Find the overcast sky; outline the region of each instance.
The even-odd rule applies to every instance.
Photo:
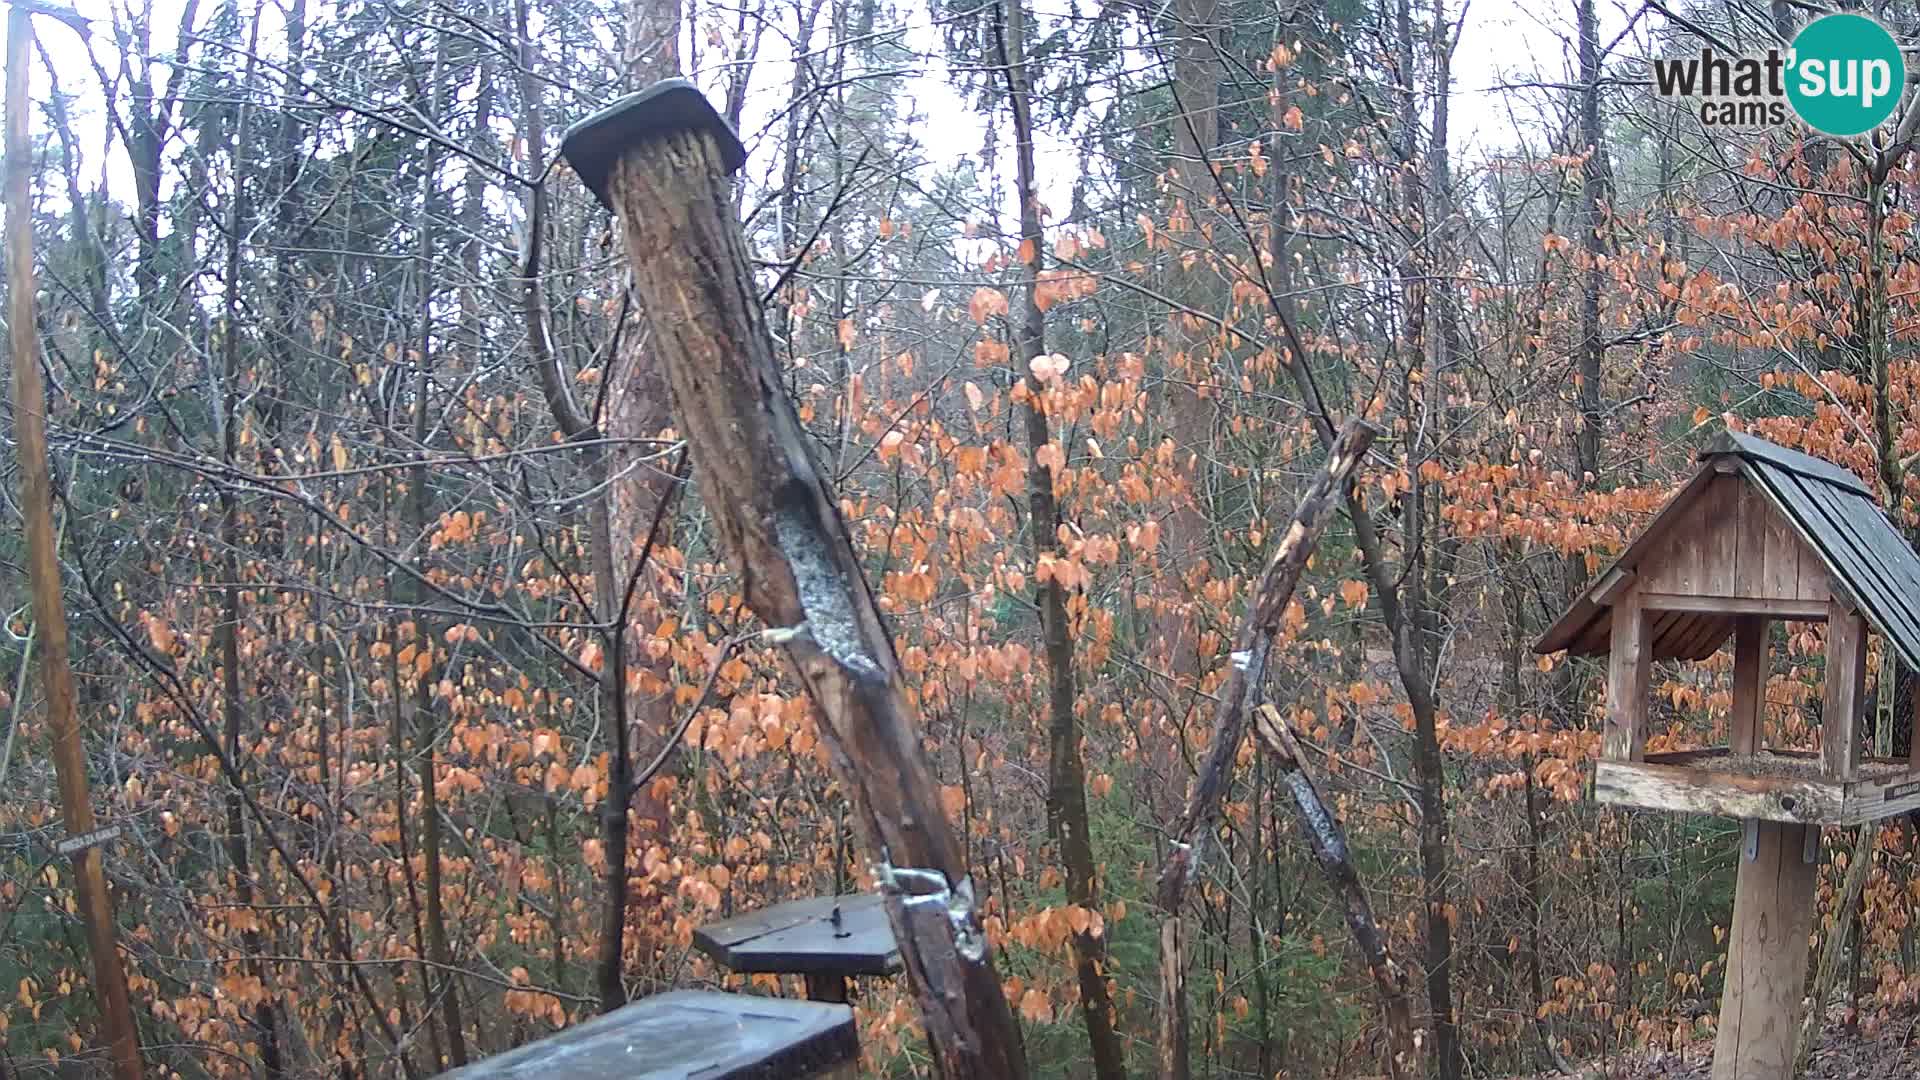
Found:
[[[1518,139],[1516,124],[1530,128],[1553,92],[1527,85],[1568,82],[1573,0],[1471,0],[1455,57],[1452,142],[1459,171],[1466,172],[1486,154],[1512,148]],[[985,123],[948,84],[944,67],[936,60],[925,75],[911,83],[916,111],[929,118],[918,134],[927,152],[937,160],[952,161],[980,153]],[[87,144],[87,176],[99,175],[100,99],[81,45],[74,33],[42,17],[35,28],[60,67],[62,89],[89,91],[79,106],[81,139]],[[766,176],[771,165],[772,139],[754,140],[766,117],[785,105],[790,56],[765,55],[757,67],[744,133],[755,153],[754,175]],[[1046,139],[1040,147],[1040,173],[1064,187],[1079,167],[1074,147],[1059,139]],[[936,55],[934,34],[924,4],[900,2],[897,9],[908,13],[908,43]],[[1604,40],[1612,40],[1628,22],[1623,0],[1600,0]],[[176,9],[163,1],[162,17],[154,29],[154,50],[170,49]],[[108,169],[117,192],[126,191],[128,178],[122,151],[117,147]],[[100,35],[91,47],[109,70],[114,66],[111,41]],[[33,72],[34,98],[43,101],[49,87],[46,73],[36,61]],[[104,17],[108,11],[104,0],[75,0],[81,14]],[[720,83],[716,72],[694,72],[695,79],[715,90]],[[1041,19],[1062,0],[1031,0]],[[781,50],[782,42],[770,33],[763,43],[767,50]],[[1066,200],[1057,194],[1047,200],[1062,211]],[[261,0],[269,5],[268,23],[274,23],[275,0]],[[263,39],[273,40],[276,28],[263,30]]]

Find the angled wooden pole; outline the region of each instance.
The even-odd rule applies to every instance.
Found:
[[[1353,862],[1351,847],[1336,813],[1321,794],[1288,723],[1271,703],[1261,704],[1253,721],[1258,739],[1276,761],[1308,844],[1334,892],[1340,899],[1348,927],[1372,974],[1387,1038],[1386,1052],[1389,1078],[1419,1076],[1418,1045],[1411,1013],[1408,972],[1392,955],[1389,933],[1381,928],[1364,885]]]
[[[6,148],[6,232],[13,412],[20,470],[32,605],[36,629],[42,640],[41,669],[64,824],[70,838],[94,831],[84,751],[79,731],[54,530],[44,388],[41,379],[36,317],[30,198],[31,157],[28,133],[28,67],[32,34],[29,10],[16,4],[9,9],[7,45]],[[73,854],[77,896],[93,964],[96,997],[117,1080],[140,1080],[142,1067],[99,844],[91,844]]]
[[[953,1080],[1025,1080],[1027,1069],[1018,1029],[995,971],[961,845],[941,805],[913,715],[905,702],[893,643],[867,583],[829,478],[819,467],[778,368],[727,179],[745,160],[738,137],[691,83],[676,78],[630,96],[569,130],[560,151],[577,174],[617,216],[631,262],[633,288],[653,328],[652,346],[672,388],[675,422],[699,471],[697,482],[726,556],[743,577],[746,599],[811,695],[836,775],[853,804],[939,1074]]]
[[[1206,841],[1215,830],[1237,758],[1263,690],[1269,656],[1286,611],[1323,530],[1343,502],[1353,474],[1376,435],[1375,429],[1356,419],[1341,429],[1320,472],[1301,498],[1252,593],[1233,642],[1232,663],[1216,695],[1211,750],[1197,774],[1181,817],[1171,831],[1172,842],[1158,879],[1156,897],[1162,919],[1160,934],[1161,996],[1158,1075],[1164,1080],[1186,1080],[1191,1075],[1189,1011],[1185,980],[1189,957],[1189,938],[1183,916],[1184,897],[1197,874]],[[1387,1009],[1390,1049],[1387,1056],[1389,1075],[1398,1078],[1414,1067],[1411,1024],[1395,1023],[1408,1015],[1402,998],[1400,1010]]]

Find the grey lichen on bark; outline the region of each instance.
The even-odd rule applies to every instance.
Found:
[[[857,682],[872,685],[885,684],[887,671],[866,646],[855,610],[852,585],[832,556],[813,493],[796,479],[780,490],[774,504],[774,537],[790,571],[804,617],[803,626],[813,643]]]

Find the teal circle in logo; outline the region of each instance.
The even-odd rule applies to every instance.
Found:
[[[1820,132],[1839,137],[1853,137],[1870,131],[1890,118],[1900,103],[1906,80],[1906,64],[1894,36],[1878,22],[1857,14],[1832,14],[1810,21],[1795,37],[1786,79],[1786,93],[1794,110],[1806,124]]]

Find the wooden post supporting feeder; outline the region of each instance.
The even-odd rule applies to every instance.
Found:
[[[1806,975],[1821,827],[1871,822],[1920,807],[1920,737],[1906,759],[1863,758],[1857,723],[1863,704],[1868,628],[1877,631],[1908,665],[1920,670],[1920,560],[1875,504],[1866,484],[1833,464],[1744,434],[1730,433],[1701,454],[1702,466],[1626,550],[1534,645],[1537,652],[1609,657],[1603,756],[1596,768],[1595,798],[1612,804],[1738,818],[1745,822],[1712,1079],[1717,1080],[1791,1080]],[[1732,637],[1735,646],[1729,744],[1704,751],[1645,753],[1650,665],[1661,659],[1705,659]],[[1772,621],[1827,622],[1826,676],[1819,753],[1768,749],[1765,728],[1768,628]]]
[[[726,557],[742,575],[747,605],[764,621],[817,707],[821,733],[841,789],[852,803],[937,1067],[943,1076],[1021,1079],[1028,1075],[1020,1035],[993,965],[962,849],[941,804],[913,717],[902,693],[898,661],[825,472],[819,468],[777,365],[727,178],[746,158],[736,134],[690,83],[671,79],[623,100],[568,130],[560,152],[587,186],[616,214],[631,262],[632,288],[650,324],[649,357],[665,372],[673,393],[675,425],[687,440],[701,493]]]

